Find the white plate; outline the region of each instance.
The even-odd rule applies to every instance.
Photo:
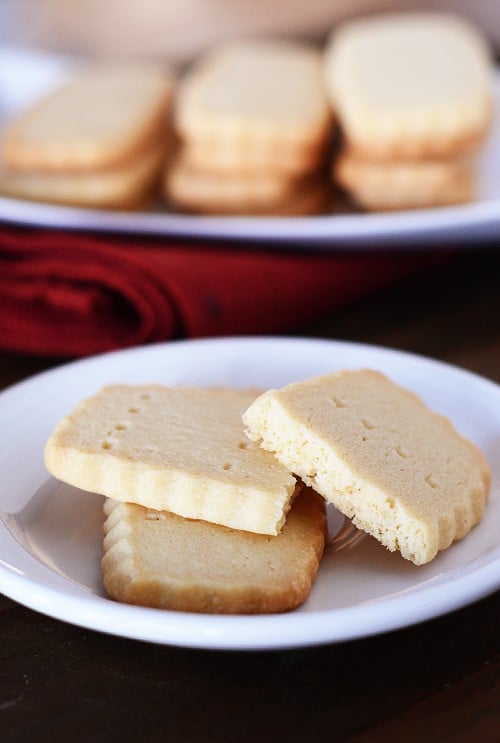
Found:
[[[405,250],[432,245],[442,247],[479,241],[492,243],[500,234],[500,71],[495,78],[495,106],[492,131],[479,162],[478,199],[475,203],[461,206],[379,214],[339,214],[310,217],[250,217],[204,217],[171,213],[161,206],[147,212],[124,212],[91,210],[51,205],[0,197],[0,219],[19,224],[134,234],[202,239],[235,240],[240,244],[247,242],[264,247],[270,243],[287,250],[291,246],[304,245],[327,251],[358,247],[365,249],[391,248]],[[68,60],[48,55],[25,52],[4,47],[0,49],[0,131],[14,112],[29,103],[53,84],[63,79],[71,65]]]
[[[190,341],[162,344],[103,355],[63,366],[25,381],[0,394],[0,469],[3,473],[0,488],[0,592],[42,613],[79,625],[112,634],[159,643],[204,648],[233,649],[281,648],[336,642],[403,627],[451,611],[494,591],[500,584],[500,460],[497,455],[500,438],[500,391],[496,384],[464,371],[424,358],[376,347],[329,341],[276,338],[249,338]],[[491,495],[484,520],[463,540],[457,543],[427,566],[417,567],[388,552],[368,536],[349,549],[325,555],[310,597],[303,607],[288,614],[269,616],[208,616],[142,608],[115,603],[105,597],[100,576],[102,529],[101,498],[56,482],[43,468],[43,446],[57,421],[85,396],[93,394],[100,385],[113,382],[144,383],[149,382],[271,387],[334,369],[373,367],[421,395],[431,407],[450,417],[461,432],[473,440],[488,457],[493,475]]]

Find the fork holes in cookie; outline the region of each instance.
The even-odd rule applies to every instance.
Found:
[[[361,419],[361,422],[365,429],[366,428],[368,430],[374,429],[375,427],[375,425],[365,419]]]
[[[335,397],[332,397],[330,401],[335,407],[340,408],[346,407],[345,403],[342,402],[342,401]]]

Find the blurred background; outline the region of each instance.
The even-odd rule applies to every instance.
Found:
[[[68,357],[171,338],[226,334],[302,332],[305,328],[313,333],[402,346],[401,336],[385,333],[404,314],[400,306],[408,298],[408,313],[424,324],[417,338],[404,339],[405,348],[464,363],[464,356],[446,355],[450,332],[444,324],[440,332],[433,313],[448,311],[456,295],[458,344],[464,343],[464,313],[475,338],[478,327],[487,328],[498,319],[495,309],[498,297],[496,258],[482,255],[466,229],[452,237],[443,231],[439,251],[413,250],[412,244],[395,229],[392,239],[375,239],[367,254],[348,245],[320,254],[290,243],[291,250],[276,250],[264,241],[205,244],[195,230],[183,241],[168,234],[152,241],[147,234],[95,234],[95,222],[84,223],[87,233],[75,228],[76,217],[46,219],[46,213],[21,211],[33,215],[25,224],[7,205],[0,223],[0,351]],[[500,0],[421,0],[417,2],[390,0],[0,0],[0,125],[12,111],[28,103],[67,69],[66,56],[152,58],[183,67],[217,42],[244,36],[278,36],[323,41],[336,25],[348,19],[386,11],[445,10],[464,16],[483,32],[498,56],[500,49]],[[499,203],[500,148],[488,149],[480,184],[494,205]],[[366,296],[378,296],[378,309],[367,300],[365,318],[372,329],[355,328],[344,314],[346,325],[330,325],[344,306]],[[423,310],[425,292],[418,283],[414,294],[404,289],[386,300],[386,286],[400,285],[416,272],[417,282],[434,282],[445,305],[430,303],[427,317]],[[473,243],[474,253],[454,274],[449,267],[454,250]],[[479,221],[479,238],[498,241],[498,234]],[[492,363],[498,368],[497,350],[491,350]],[[476,315],[481,300],[486,320]],[[476,370],[492,375],[490,364]],[[479,278],[472,280],[472,261]]]
[[[446,9],[470,19],[485,33],[497,51],[500,47],[500,8],[498,0],[448,0],[422,0],[418,2],[385,0],[260,0],[0,0],[0,43],[14,43],[26,47],[99,56],[146,56],[167,58],[174,63],[183,63],[215,42],[236,36],[258,34],[299,36],[311,39],[322,39],[334,24],[346,18],[380,11],[422,9]]]

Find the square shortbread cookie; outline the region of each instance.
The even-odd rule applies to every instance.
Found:
[[[46,444],[45,461],[50,474],[72,485],[120,501],[132,502],[152,509],[167,510],[188,518],[201,519],[239,529],[274,535],[280,531],[294,495],[296,480],[273,456],[247,440],[240,417],[256,395],[255,391],[214,388],[112,385],[104,388],[94,396],[84,401],[68,416],[60,422]]]
[[[325,52],[325,80],[330,99],[349,145],[357,154],[367,158],[422,158],[451,156],[477,146],[484,138],[491,120],[492,104],[492,63],[486,39],[464,20],[451,14],[416,12],[384,15],[350,21],[333,31]]]
[[[374,536],[391,551],[399,550],[403,556],[417,564],[427,563],[455,540],[465,536],[482,517],[489,486],[489,469],[484,457],[472,443],[460,436],[449,421],[428,409],[416,395],[395,384],[382,374],[371,370],[336,372],[266,392],[253,402],[243,416],[249,437],[274,453],[285,466],[351,519],[356,526]]]
[[[174,118],[176,130],[180,136],[189,140],[208,143],[213,139],[237,146],[244,152],[247,148],[262,147],[266,148],[289,146],[301,149],[320,146],[330,132],[332,113],[326,97],[322,72],[323,57],[320,51],[311,46],[297,42],[263,39],[259,40],[241,40],[223,44],[202,58],[181,81],[177,97]]]
[[[279,536],[270,536],[232,529],[203,521],[187,519],[165,511],[155,511],[133,504],[106,499],[104,508],[106,513],[104,548],[105,552],[102,562],[104,584],[110,596],[120,601],[157,608],[208,613],[266,613],[288,611],[303,603],[309,595],[325,545],[326,525],[324,500],[310,489],[302,489],[294,501]]]
[[[34,105],[14,118],[5,131],[2,146],[5,168],[17,171],[35,173],[47,171],[70,173],[113,169],[144,154],[159,137],[166,135],[167,117],[174,91],[174,78],[169,72],[150,64],[101,62],[76,72],[69,81],[46,95]]]
[[[334,162],[332,170],[335,182],[346,190],[358,205],[369,210],[388,210],[409,209],[465,203],[473,199],[476,185],[475,170],[472,158],[468,157],[438,160],[405,160],[379,161],[359,158],[348,149],[341,152]]]
[[[109,208],[124,209],[133,208],[142,202],[158,181],[163,167],[165,151],[165,145],[155,143],[129,161],[114,167],[103,170],[75,172],[53,171],[28,172],[12,170],[7,170],[0,165],[0,193],[16,198],[95,208]]]

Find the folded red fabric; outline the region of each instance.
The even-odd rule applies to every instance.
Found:
[[[299,331],[312,323],[327,319],[335,309],[369,291],[377,290],[414,269],[419,263],[411,256],[318,253],[310,251],[295,252],[230,245],[186,244],[147,239],[89,235],[65,231],[4,227],[0,228],[0,348],[11,351],[70,357],[174,338],[237,334],[267,334]]]

